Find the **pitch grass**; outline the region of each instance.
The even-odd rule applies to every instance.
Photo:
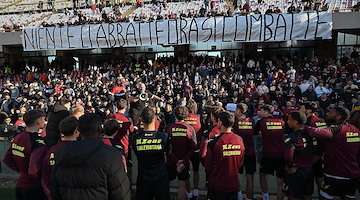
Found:
[[[15,187],[0,187],[0,199],[3,200],[16,200],[15,193]]]

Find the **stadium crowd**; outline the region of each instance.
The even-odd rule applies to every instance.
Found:
[[[44,27],[58,27],[78,25],[105,23],[138,22],[147,22],[156,20],[173,19],[179,19],[203,17],[229,16],[240,16],[256,14],[268,14],[291,13],[295,13],[317,11],[326,12],[336,10],[341,10],[348,9],[352,11],[359,11],[360,1],[356,4],[351,1],[346,1],[340,4],[336,0],[322,1],[285,2],[286,1],[267,0],[255,2],[235,0],[232,3],[233,9],[226,1],[212,0],[181,2],[171,2],[155,0],[146,2],[140,0],[136,1],[137,8],[130,13],[126,13],[134,7],[129,3],[97,3],[81,7],[77,6],[71,7],[66,7],[60,8],[55,12],[46,11],[46,12],[39,11],[34,13],[23,13],[20,9],[18,14],[11,13],[0,17],[0,31],[4,31],[8,32],[21,30],[25,28]]]
[[[202,56],[172,57],[161,57],[155,60],[129,58],[121,60],[84,61],[82,70],[74,70],[71,64],[58,60],[42,68],[34,64],[20,74],[7,66],[1,73],[1,117],[0,135],[12,139],[12,144],[4,159],[5,164],[20,173],[16,194],[18,199],[41,199],[46,194],[49,199],[70,199],[75,196],[85,199],[130,199],[129,182],[126,175],[131,167],[131,147],[139,160],[136,199],[169,199],[169,180],[179,179],[178,199],[195,198],[199,196],[199,179],[207,179],[209,191],[207,196],[212,199],[253,199],[255,164],[260,161],[260,183],[264,200],[269,199],[266,177],[276,171],[277,199],[283,199],[285,194],[289,199],[308,199],[313,193],[313,178],[319,186],[319,194],[325,199],[332,199],[333,195],[353,200],[360,175],[358,163],[360,150],[359,127],[360,85],[358,55],[355,51],[351,58],[343,57],[338,64],[332,58],[321,60],[317,57],[310,61],[307,57],[300,59],[297,55],[272,58],[248,59],[230,54],[219,57]],[[243,171],[242,166],[246,167],[246,195],[239,191],[240,185],[237,172]],[[205,168],[207,177],[199,177],[200,162]],[[194,173],[192,190],[190,190],[190,162]],[[347,123],[352,110],[350,121],[353,125]],[[78,140],[80,134],[81,141],[69,142]]]

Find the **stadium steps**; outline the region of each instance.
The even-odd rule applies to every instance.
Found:
[[[137,7],[136,5],[132,5],[134,6],[128,10],[123,14],[122,13],[122,17],[127,17],[135,11]]]
[[[52,15],[54,13],[49,13],[51,14],[44,15],[38,18],[31,21],[24,26],[27,26],[37,21],[43,20],[45,18]]]
[[[14,6],[22,2],[23,2],[23,0],[19,0],[17,1],[16,1],[13,3],[6,6],[0,8],[0,13],[3,9],[4,10],[12,6]]]

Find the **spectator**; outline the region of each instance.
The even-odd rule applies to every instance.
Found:
[[[15,134],[16,127],[11,123],[11,119],[12,118],[9,117],[5,118],[4,123],[1,123],[0,126],[0,137],[8,137],[10,141],[11,139]]]
[[[325,12],[323,11],[328,11],[330,6],[329,3],[325,3],[321,8],[321,11]]]
[[[350,110],[356,109],[355,108],[360,106],[360,104],[359,99],[355,96],[351,98],[351,102],[347,104],[346,103],[346,107],[349,111]]]
[[[315,91],[313,90],[313,86],[310,85],[307,90],[303,93],[303,96],[307,98],[308,101],[315,101],[317,99],[317,95]]]
[[[360,9],[360,2],[358,2],[355,6],[354,4],[352,11],[354,12],[358,12]]]
[[[54,107],[53,111],[49,112],[48,123],[46,127],[46,132],[47,134],[45,138],[45,142],[48,147],[50,147],[56,144],[60,139],[59,123],[66,117],[70,115],[70,114],[69,110],[71,106],[71,102],[70,99],[66,98],[62,98]]]
[[[257,92],[262,92],[264,94],[268,94],[269,92],[269,88],[266,86],[264,81],[261,82],[261,83],[256,89]]]
[[[296,9],[294,5],[295,4],[291,4],[289,8],[287,10],[288,13],[295,13]]]

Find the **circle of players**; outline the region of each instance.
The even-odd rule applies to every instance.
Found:
[[[26,130],[15,137],[3,160],[5,164],[20,174],[16,190],[17,199],[94,199],[130,199],[131,156],[131,147],[138,159],[138,174],[136,182],[136,199],[170,199],[169,181],[178,179],[178,199],[197,199],[199,195],[199,169],[200,163],[205,167],[208,199],[221,200],[244,199],[249,200],[254,198],[254,175],[256,171],[256,162],[260,162],[259,177],[263,200],[269,200],[267,175],[276,175],[277,199],[310,199],[314,192],[314,180],[318,186],[319,199],[333,199],[336,195],[342,199],[355,199],[355,193],[359,185],[360,172],[359,168],[360,144],[359,132],[360,118],[360,108],[356,108],[351,112],[343,107],[335,107],[327,113],[326,123],[315,115],[317,108],[316,103],[304,103],[298,111],[291,112],[284,120],[272,115],[275,109],[270,105],[264,105],[259,110],[260,119],[256,121],[247,116],[248,107],[243,102],[225,111],[222,107],[212,106],[207,107],[205,112],[198,116],[196,102],[190,99],[185,106],[177,106],[173,111],[175,122],[165,125],[160,122],[151,106],[142,110],[138,125],[134,126],[131,119],[125,116],[128,104],[127,100],[121,98],[117,103],[118,112],[112,115],[103,123],[96,114],[75,115],[64,118],[58,125],[62,140],[51,147],[45,145],[44,139],[38,136],[38,132],[45,127],[45,113],[38,110],[28,111],[24,116]],[[246,173],[246,194],[240,190],[239,174]],[[190,164],[193,171],[193,191],[190,184]]]

